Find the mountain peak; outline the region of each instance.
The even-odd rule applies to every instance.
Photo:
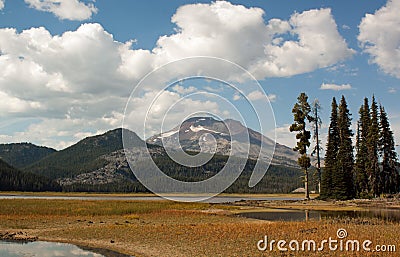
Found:
[[[232,119],[227,119],[223,121],[210,117],[191,117],[178,126],[169,131],[154,136],[147,139],[147,143],[162,146],[168,148],[181,148],[186,151],[203,151],[213,153],[214,151],[219,154],[226,155],[230,155],[233,139],[239,148],[239,157],[251,158],[255,159],[260,158],[265,161],[269,161],[275,149],[275,164],[288,164],[291,166],[296,166],[295,160],[297,159],[297,154],[289,148],[279,144],[275,144],[274,140],[267,137],[258,132],[246,127],[239,121]],[[247,143],[250,143],[250,152],[247,151],[248,148]]]

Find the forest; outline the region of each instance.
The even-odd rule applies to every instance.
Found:
[[[310,158],[306,151],[310,147],[311,131],[307,129],[307,125],[312,125],[316,144],[313,153],[317,152],[320,192],[320,199],[331,199],[344,200],[358,198],[369,198],[387,196],[399,193],[400,189],[399,163],[395,147],[395,143],[388,116],[382,104],[378,105],[374,96],[372,96],[371,105],[366,97],[359,110],[356,134],[352,131],[352,118],[345,97],[342,96],[339,105],[334,96],[332,100],[330,121],[324,159],[324,168],[321,167],[319,154],[322,149],[318,136],[318,129],[321,125],[318,113],[320,106],[316,101],[311,106],[308,102],[308,97],[305,93],[301,93],[293,108],[294,122],[290,128],[290,132],[296,132],[297,146],[293,149],[300,153],[298,163],[305,173],[305,182],[306,193],[305,197],[309,199],[308,190],[308,170],[311,166]],[[355,142],[352,141],[355,135]]]
[[[54,181],[45,177],[34,174],[33,173],[20,171],[7,164],[5,161],[0,160],[0,191],[28,191],[32,192],[51,191],[60,191],[62,190],[60,185]]]

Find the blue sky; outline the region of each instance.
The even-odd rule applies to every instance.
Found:
[[[0,0],[0,142],[5,143],[26,141],[61,149],[85,137],[121,126],[124,115],[124,108],[134,87],[148,72],[169,62],[192,56],[213,56],[237,63],[255,76],[270,99],[275,114],[277,141],[292,147],[295,142],[294,135],[289,133],[287,127],[292,121],[291,109],[300,92],[306,92],[312,101],[317,97],[322,105],[323,139],[329,122],[331,98],[345,95],[355,122],[362,99],[374,95],[384,105],[389,115],[396,142],[400,143],[400,108],[398,102],[400,91],[400,5],[398,1],[290,1],[237,1],[223,2],[201,1],[157,1],[105,0],[89,1],[67,0]],[[171,115],[166,125],[172,128],[194,109],[217,113],[223,119],[231,114],[211,98],[190,99],[187,95],[185,100],[180,102],[175,115]],[[170,89],[156,106],[165,110],[194,90],[203,90],[207,83],[206,79],[203,83],[182,83],[182,88]],[[133,100],[131,117],[142,119],[144,108],[157,94],[150,85]],[[160,117],[155,114],[148,119],[150,132],[156,132]],[[218,93],[233,102],[238,101],[234,93],[224,90]],[[193,67],[188,66],[178,72],[181,77],[196,73]],[[228,76],[225,71],[210,67],[216,77]],[[261,100],[254,91],[249,92],[251,102]],[[273,130],[268,126],[262,132],[272,138]],[[249,90],[247,83],[239,80],[232,81]],[[143,124],[131,127],[140,134]],[[249,126],[257,128],[257,124],[250,122]]]

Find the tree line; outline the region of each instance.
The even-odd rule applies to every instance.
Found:
[[[371,198],[400,192],[400,184],[399,167],[393,134],[385,108],[377,104],[374,95],[369,105],[369,99],[365,98],[359,110],[359,118],[357,122],[356,141],[353,145],[352,118],[345,97],[342,95],[339,106],[334,96],[332,100],[330,122],[324,160],[325,164],[320,177],[320,199],[334,199],[343,200],[357,198]],[[299,166],[304,170],[305,178],[306,199],[309,199],[308,190],[308,170],[311,165],[310,159],[307,153],[307,149],[310,145],[311,132],[307,128],[307,123],[313,124],[317,129],[313,131],[318,134],[319,123],[317,114],[320,106],[314,104],[312,109],[308,101],[308,97],[305,93],[301,93],[292,111],[294,115],[294,122],[290,128],[290,132],[297,132],[296,138],[298,142],[294,150],[299,151],[300,155],[298,162]],[[319,142],[317,137],[316,147],[319,160]],[[314,112],[316,115],[309,114]]]
[[[54,181],[45,177],[41,176],[28,172],[23,172],[16,169],[0,159],[0,191],[28,191],[32,192],[51,191],[61,191],[61,186]]]

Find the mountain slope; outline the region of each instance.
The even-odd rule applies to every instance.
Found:
[[[65,191],[121,192],[143,192],[148,191],[134,176],[126,160],[122,142],[122,133],[126,137],[130,137],[134,147],[129,151],[134,153],[134,158],[141,158],[144,149],[139,146],[144,146],[145,142],[138,137],[135,133],[128,130],[115,129],[101,135],[85,138],[74,145],[63,150],[52,154],[24,169],[56,180],[62,186]],[[199,123],[196,119],[183,124],[184,131],[189,130],[194,133],[182,134],[187,137],[182,138],[187,150],[195,151],[199,149],[199,140],[205,142],[202,137],[207,136],[204,131],[214,136],[219,143],[219,152],[207,163],[199,167],[190,168],[178,164],[171,160],[162,147],[148,144],[148,149],[158,167],[166,174],[181,181],[201,181],[216,175],[226,164],[228,156],[224,156],[220,153],[229,153],[230,137],[227,132],[227,127],[236,134],[232,137],[236,140],[242,141],[247,129],[238,122],[231,120],[226,121],[226,125],[219,121],[206,118]],[[297,167],[271,165],[266,176],[255,188],[249,189],[247,185],[255,163],[255,159],[247,161],[247,166],[238,180],[226,192],[241,192],[288,193],[301,185],[301,172]],[[262,141],[266,144],[273,144],[271,140],[254,131],[248,129],[253,151],[258,150]],[[177,132],[173,131],[162,135],[167,138]],[[156,141],[160,138],[156,137],[147,142]],[[290,162],[289,158],[284,157],[283,160]],[[285,146],[284,150],[291,150]],[[202,146],[207,148],[207,143]]]
[[[56,180],[64,187],[62,188],[67,191],[83,191],[106,192],[149,192],[135,177],[128,166],[123,149],[100,157],[107,162],[103,167],[91,172],[83,173],[70,178],[64,178]],[[239,178],[224,192],[235,193],[288,193],[302,185],[302,177],[303,172],[299,169],[274,165],[270,166],[266,175],[254,188],[249,188],[248,183],[255,164],[255,160],[248,160],[247,164]],[[218,173],[226,164],[228,156],[215,155],[209,162],[204,165],[197,167],[186,167],[178,164],[169,158],[165,152],[159,150],[163,148],[153,148],[149,149],[154,161],[159,168],[167,175],[177,180],[190,182],[197,181],[202,181],[212,177]]]
[[[94,171],[106,165],[107,163],[101,156],[123,149],[122,136],[122,129],[116,129],[107,132],[101,135],[86,138],[71,146],[61,151],[52,154],[30,166],[24,168],[24,170],[39,174],[54,179],[70,177],[84,173]],[[124,135],[131,138],[133,142],[136,142],[141,145],[143,142],[135,133],[128,130],[124,130]]]
[[[185,121],[180,125],[162,134],[155,135],[147,140],[148,143],[154,144],[170,148],[176,149],[180,144],[185,151],[200,151],[201,148],[206,152],[216,153],[228,156],[231,152],[231,141],[236,141],[237,148],[236,155],[240,157],[248,157],[255,160],[261,156],[261,160],[266,161],[271,158],[274,141],[258,132],[244,126],[238,121],[230,119],[223,121],[216,120],[211,117],[194,117]],[[298,157],[297,153],[288,147],[277,143],[275,146],[274,156],[272,162],[274,164],[293,167],[297,167],[296,161]],[[250,143],[249,155],[247,155],[247,139]],[[214,138],[217,144],[216,150],[213,148],[214,144]],[[262,144],[264,151],[260,153]]]
[[[0,191],[61,191],[61,187],[55,182],[47,178],[27,172],[23,172],[14,168],[5,162],[0,159]]]
[[[18,168],[22,168],[30,165],[57,151],[51,148],[39,146],[29,143],[13,143],[11,144],[0,144],[0,158],[14,167]]]

